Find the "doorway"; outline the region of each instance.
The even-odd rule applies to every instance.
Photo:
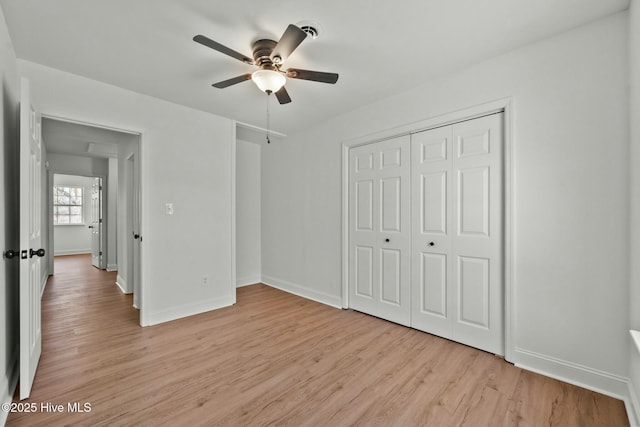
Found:
[[[53,172],[53,179],[51,211],[53,228],[52,251],[54,256],[68,255],[91,254],[91,263],[95,268],[106,269],[107,249],[105,245],[106,237],[111,233],[115,234],[116,228],[106,226],[111,222],[107,216],[107,204],[108,200],[103,194],[107,189],[106,177],[101,176],[97,177],[61,174]],[[55,264],[53,264],[51,274],[55,273]],[[109,201],[115,204],[115,199]]]
[[[82,177],[93,177],[84,194],[87,203],[84,214],[84,230],[89,237],[84,253],[91,253],[91,263],[97,267],[112,272],[117,271],[115,283],[126,294],[134,294],[137,309],[142,307],[138,299],[140,291],[141,269],[140,245],[132,245],[133,236],[130,230],[140,230],[139,197],[140,190],[139,179],[140,167],[139,156],[142,134],[55,117],[43,116],[42,131],[48,167],[49,209],[49,233],[50,274],[54,273],[53,258],[56,242],[54,219],[54,175],[64,175]],[[133,256],[134,248],[138,255]]]

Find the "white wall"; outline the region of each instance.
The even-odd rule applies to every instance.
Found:
[[[341,303],[341,141],[437,116],[506,97],[513,97],[513,278],[513,362],[620,396],[626,394],[628,305],[628,108],[627,13],[621,13],[509,53],[336,118],[262,150],[262,272],[264,281],[333,304]]]
[[[229,305],[235,302],[235,253],[233,241],[235,221],[235,176],[233,166],[235,162],[235,123],[230,120],[26,61],[19,60],[19,70],[31,80],[34,103],[44,114],[142,133],[141,162],[142,178],[142,294],[141,321],[145,324],[152,324]],[[165,215],[165,203],[174,203],[175,215]],[[207,286],[202,286],[202,276],[208,277]]]
[[[92,247],[92,235],[91,231],[88,227],[91,221],[91,193],[94,178],[81,176],[54,174],[54,186],[71,186],[83,188],[83,213],[84,223],[81,225],[54,225],[54,253],[57,257],[59,255],[82,254],[91,253]]]
[[[19,241],[18,231],[16,225],[19,220],[19,195],[17,186],[10,184],[19,180],[18,169],[18,121],[19,85],[15,53],[8,32],[2,10],[0,8],[0,94],[1,98],[0,109],[0,163],[2,170],[0,174],[0,247],[2,251],[12,248],[18,251]],[[11,402],[18,373],[18,292],[18,263],[3,259],[0,263],[0,330],[0,403]],[[8,413],[0,410],[0,425],[4,425]]]
[[[93,158],[89,157],[54,153],[47,153],[47,161],[49,162],[50,168],[54,173],[73,175],[94,176],[107,176],[109,172],[108,165],[108,160],[104,158]],[[42,137],[45,138],[46,134]]]
[[[637,120],[640,116],[640,0],[631,0],[629,18],[630,92],[630,174],[631,178],[630,189],[630,269],[630,328],[640,331],[640,261],[640,200],[640,120]],[[629,370],[631,399],[635,410],[636,423],[640,422],[640,349],[630,341],[629,348],[629,354],[630,366]]]
[[[236,285],[241,286],[261,282],[261,222],[260,207],[261,203],[260,178],[260,156],[261,146],[256,143],[238,140],[236,146],[236,273]]]

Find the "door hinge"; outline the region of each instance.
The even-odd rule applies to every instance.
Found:
[[[101,251],[99,251],[99,256],[102,256],[103,254],[103,252]]]
[[[103,219],[101,217],[99,220],[99,223],[103,223]]]

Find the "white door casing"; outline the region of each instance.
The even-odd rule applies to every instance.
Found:
[[[349,218],[349,262],[351,266],[349,273],[349,297],[350,307],[403,325],[410,325],[410,260],[411,240],[409,199],[410,183],[410,140],[408,135],[351,149],[349,161],[349,191],[350,195]]]
[[[413,215],[412,276],[412,327],[500,355],[504,353],[503,220],[502,113],[488,116],[422,132],[412,135],[412,211]]]
[[[40,117],[31,104],[29,80],[22,78],[21,83],[20,128],[20,290],[19,294],[20,306],[20,399],[29,398],[41,352],[41,258],[45,253],[34,253],[41,249],[41,169],[42,161]]]

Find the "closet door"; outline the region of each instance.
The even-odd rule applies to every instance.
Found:
[[[351,308],[404,325],[410,325],[410,252],[411,248],[410,203],[410,136],[405,136],[350,149],[349,168],[349,304]]]
[[[451,339],[453,331],[452,314],[454,310],[454,301],[450,294],[450,282],[453,275],[452,244],[452,202],[451,198],[452,186],[452,127],[448,126],[412,135],[412,213],[413,217],[412,268],[412,310],[411,323],[412,327]]]
[[[503,260],[502,247],[503,237],[502,114],[496,114],[412,135],[412,207],[413,223],[412,266],[412,308],[411,325],[415,328],[497,354],[503,354]]]
[[[453,324],[453,336],[455,340],[500,355],[504,354],[503,331],[504,304],[503,277],[503,221],[502,114],[496,114],[453,125],[453,200],[454,222],[453,247],[453,297],[455,301],[455,316]]]

